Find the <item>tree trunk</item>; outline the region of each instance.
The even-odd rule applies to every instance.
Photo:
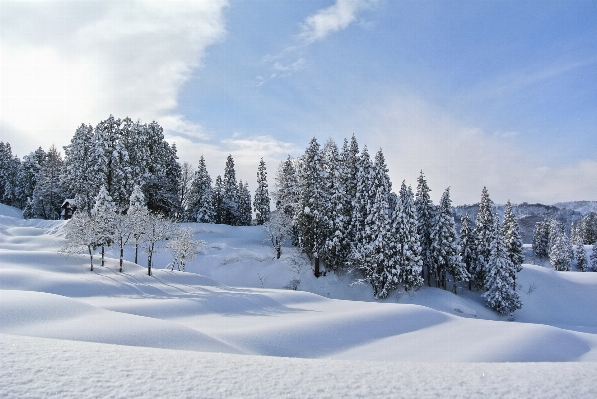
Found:
[[[93,256],[91,246],[88,245],[88,251],[89,251],[91,267],[90,270],[93,271]]]
[[[135,246],[135,264],[138,264],[138,253],[139,241],[139,237],[135,237],[136,241]]]
[[[105,263],[104,258],[105,250],[104,245],[102,245],[101,256],[101,266],[104,267],[104,261]]]
[[[120,250],[120,270],[118,271],[122,272],[123,270],[123,246],[121,243]]]
[[[319,257],[315,257],[315,273],[314,273],[317,278],[320,276],[320,268]]]
[[[152,259],[151,252],[148,256],[148,275],[151,276],[151,263]]]

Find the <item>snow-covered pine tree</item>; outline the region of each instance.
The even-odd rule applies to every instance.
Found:
[[[178,220],[183,221],[195,221],[189,212],[190,208],[192,189],[192,183],[194,179],[194,173],[191,166],[188,162],[184,162],[181,166],[181,172],[178,183],[178,202],[180,205],[180,209],[181,211]]]
[[[335,272],[342,268],[346,263],[350,254],[351,249],[350,242],[347,241],[348,220],[344,209],[345,203],[345,191],[341,174],[342,165],[337,147],[334,141],[330,139],[324,146],[323,157],[326,174],[324,182],[324,212],[327,216],[327,231],[322,256],[327,268]]]
[[[357,168],[356,185],[356,190],[353,199],[352,206],[353,210],[351,219],[350,232],[349,236],[353,247],[351,254],[351,263],[358,268],[363,261],[363,257],[366,251],[366,223],[369,213],[369,204],[372,203],[372,192],[370,188],[372,183],[372,165],[367,146],[364,146],[359,156],[356,161]]]
[[[127,216],[129,219],[129,228],[135,240],[135,263],[138,264],[138,251],[141,238],[146,228],[145,223],[149,215],[149,212],[147,208],[143,192],[139,185],[135,185],[132,193],[129,199],[129,207],[127,211]]]
[[[391,290],[395,289],[399,282],[399,273],[395,256],[392,251],[394,238],[390,234],[390,224],[388,212],[388,198],[391,188],[388,172],[383,154],[380,148],[376,155],[374,164],[372,169],[370,189],[372,198],[368,206],[368,213],[365,222],[365,228],[363,236],[363,251],[360,255],[361,259],[360,268],[366,281],[371,283],[376,298],[384,298],[388,296]]]
[[[589,244],[587,245],[594,244],[597,240],[597,213],[591,212],[582,218],[579,227],[581,237],[582,235],[583,242]]]
[[[433,225],[435,220],[436,209],[430,197],[429,192],[431,191],[424,176],[423,171],[422,170],[417,180],[418,184],[415,199],[415,206],[417,213],[418,233],[420,238],[421,250],[421,256],[423,263],[423,269],[427,268],[427,280],[428,286],[431,286],[431,273],[429,268],[433,265],[431,255]]]
[[[60,176],[61,183],[69,197],[73,198],[78,210],[89,213],[94,204],[95,197],[99,189],[97,185],[97,177],[94,173],[95,168],[93,164],[96,154],[95,155],[94,131],[91,125],[82,124],[77,129],[69,145],[64,147],[65,154],[64,167]]]
[[[486,270],[492,256],[491,247],[495,239],[495,235],[500,233],[494,230],[496,224],[495,217],[492,210],[493,204],[490,198],[486,187],[483,187],[481,199],[479,206],[479,211],[477,215],[474,229],[477,239],[476,248],[477,246],[478,261],[475,265],[472,275],[473,282],[478,288],[483,287],[487,287],[486,280],[487,273]]]
[[[22,206],[18,197],[18,177],[21,166],[20,160],[17,156],[12,154],[11,146],[8,142],[5,144],[0,140],[0,203],[2,203],[13,206]]]
[[[254,201],[253,205],[256,215],[256,221],[257,225],[263,225],[268,220],[270,212],[270,204],[271,200],[269,195],[267,179],[267,174],[266,165],[262,157],[258,166],[257,177],[257,188],[255,192]]]
[[[192,228],[185,228],[175,227],[172,231],[170,239],[166,245],[166,248],[171,250],[173,255],[173,262],[170,264],[172,271],[176,266],[179,271],[184,271],[187,263],[195,259],[197,255],[205,245],[204,241],[193,239],[193,232]]]
[[[497,234],[491,234],[492,241],[490,243],[489,248],[490,254],[485,268],[486,278],[486,292],[481,296],[486,300],[487,306],[504,315],[510,315],[516,310],[522,308],[522,303],[518,294],[513,288],[514,284],[512,277],[512,271],[514,268],[508,256],[503,239],[503,235],[499,234],[500,228],[498,218],[496,214],[493,219],[494,223],[493,231],[499,233]]]
[[[128,204],[130,193],[126,191],[127,183],[126,185],[127,178],[130,173],[128,153],[124,145],[120,127],[122,123],[121,119],[116,119],[111,114],[109,118],[98,123],[95,129],[93,139],[94,145],[89,158],[90,164],[90,170],[85,172],[91,174],[96,189],[91,192],[98,193],[101,185],[103,185],[110,196],[113,200],[116,208],[119,212],[124,210]]]
[[[299,199],[299,186],[298,179],[293,159],[289,155],[287,160],[281,163],[277,170],[275,180],[275,191],[273,195],[276,206],[276,210],[283,213],[291,222],[291,232],[290,234],[292,245],[298,246],[298,230],[293,222],[296,208],[298,207]]]
[[[597,272],[597,242],[596,242],[593,244],[592,251],[590,258],[591,263],[591,267],[594,272]]]
[[[467,212],[461,219],[460,246],[461,250],[460,255],[463,262],[469,275],[469,290],[472,290],[472,272],[476,269],[475,265],[478,261],[477,248],[476,249],[477,238],[474,229],[472,228],[469,216]]]
[[[569,271],[571,268],[571,254],[569,248],[568,238],[565,233],[558,228],[557,225],[552,223],[552,228],[550,231],[550,238],[551,244],[549,256],[550,262],[557,271]]]
[[[416,211],[414,203],[414,195],[410,186],[407,188],[404,180],[401,186],[398,200],[395,208],[392,214],[390,225],[390,249],[392,252],[391,258],[394,259],[395,267],[391,268],[392,276],[396,276],[403,286],[406,291],[417,290],[424,282],[421,273],[422,269],[421,250],[417,228]]]
[[[585,273],[588,269],[588,262],[583,243],[581,235],[576,235],[575,257],[577,266],[577,270]]]
[[[549,224],[546,220],[536,222],[533,234],[533,241],[532,246],[533,252],[535,257],[542,258],[548,257],[549,253]]]
[[[222,184],[222,198],[221,202],[222,214],[222,224],[237,225],[239,217],[238,201],[239,197],[238,192],[238,185],[235,172],[234,161],[231,155],[229,154],[226,162]]]
[[[311,258],[315,258],[315,268],[314,273],[317,278],[320,274],[320,253],[324,248],[328,222],[324,210],[324,203],[325,197],[324,186],[325,172],[323,168],[319,143],[314,137],[303,155],[300,169],[298,171],[299,179],[299,198],[294,220],[297,227],[299,247]]]
[[[33,193],[33,213],[36,217],[40,217],[47,219],[55,220],[59,219],[61,206],[64,199],[64,195],[60,181],[60,173],[62,169],[63,163],[60,152],[52,145],[46,155],[46,158],[39,175],[37,183]]]
[[[115,205],[105,186],[102,185],[97,196],[96,195],[95,203],[91,211],[91,214],[95,221],[96,227],[98,234],[97,245],[101,247],[101,266],[104,266],[105,262],[105,246],[110,246],[115,240],[115,220],[116,216]]]
[[[514,214],[510,200],[508,200],[506,206],[502,228],[502,232],[508,256],[514,267],[515,272],[512,277],[515,285],[516,283],[516,272],[522,271],[522,264],[525,258],[523,245],[520,233],[520,228],[518,220]]]
[[[222,203],[223,193],[223,184],[222,179],[219,174],[216,179],[212,198],[213,202],[214,216],[214,223],[219,224],[224,224],[224,215]]]
[[[41,172],[42,166],[45,161],[46,155],[45,151],[40,146],[36,151],[24,156],[19,171],[17,181],[17,195],[19,204],[25,206],[29,203],[30,212],[32,212],[32,200],[34,190]]]
[[[191,216],[191,220],[201,223],[214,223],[215,216],[214,213],[214,205],[212,184],[212,180],[207,171],[205,161],[202,155],[199,160],[199,164],[192,183],[189,205],[189,212]]]
[[[250,226],[252,222],[252,216],[251,197],[248,185],[248,183],[243,183],[241,179],[239,182],[237,194],[238,213],[237,218],[236,225],[243,226]]]
[[[65,227],[65,238],[66,242],[65,246],[60,249],[59,253],[66,255],[79,254],[87,252],[90,258],[90,270],[94,271],[93,258],[93,253],[97,248],[100,235],[97,229],[98,225],[95,217],[85,212],[76,212],[73,216],[67,223]]]
[[[436,278],[436,285],[447,289],[447,276],[451,275],[453,279],[453,292],[456,293],[456,283],[460,281],[469,281],[469,275],[466,269],[466,265],[462,261],[460,255],[461,248],[458,243],[451,203],[449,188],[447,188],[442,195],[437,211],[432,238],[431,256],[433,269],[437,271]]]

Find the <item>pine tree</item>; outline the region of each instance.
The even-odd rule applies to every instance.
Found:
[[[33,213],[36,217],[40,217],[47,219],[55,220],[59,219],[61,206],[64,199],[64,195],[59,178],[63,163],[60,152],[52,145],[47,154],[35,187],[32,200],[33,204]]]
[[[535,256],[540,258],[544,258],[548,257],[549,253],[549,225],[547,221],[538,221],[535,225],[533,236],[533,241],[532,246],[533,252]]]
[[[238,183],[237,183],[234,165],[234,161],[231,155],[228,155],[226,163],[222,185],[222,197],[221,201],[222,215],[222,224],[237,225],[239,217],[238,200]]]
[[[471,277],[474,283],[478,287],[487,287],[486,281],[488,265],[492,256],[491,249],[492,244],[495,239],[495,235],[500,233],[494,230],[496,222],[495,217],[492,211],[493,203],[489,197],[486,187],[483,187],[479,210],[476,218],[475,227],[475,234],[477,238],[476,248],[477,247],[478,260],[475,264],[475,268]]]
[[[281,163],[278,168],[275,179],[275,185],[276,189],[273,195],[276,206],[276,210],[282,212],[291,222],[291,229],[290,236],[292,245],[298,246],[298,230],[294,222],[295,210],[298,206],[299,200],[299,186],[298,179],[293,159],[289,156],[287,160]]]
[[[594,272],[597,272],[597,242],[596,242],[593,244],[591,256],[590,257],[591,263],[591,267]]]
[[[224,224],[224,215],[222,203],[223,197],[223,184],[221,176],[218,175],[216,179],[212,197],[213,201],[214,217],[214,223],[219,224]]]
[[[469,215],[466,213],[462,218],[461,222],[460,241],[460,246],[461,250],[460,254],[462,261],[465,265],[466,270],[469,276],[469,290],[472,290],[472,280],[471,276],[476,268],[476,264],[478,261],[477,246],[476,248],[477,241],[477,237],[472,227]]]
[[[350,232],[349,236],[353,247],[351,257],[351,262],[357,266],[362,262],[362,257],[366,250],[365,245],[366,241],[366,221],[369,215],[369,204],[372,203],[372,192],[370,187],[372,183],[372,165],[367,148],[365,145],[356,161],[357,170],[355,194],[353,200],[353,210],[351,219]]]
[[[577,270],[585,273],[588,269],[588,262],[583,243],[581,235],[577,235],[576,240],[575,255],[577,266]]]
[[[19,200],[18,191],[18,177],[21,166],[20,160],[15,154],[13,157],[11,146],[8,142],[5,144],[0,140],[0,203],[2,203],[13,206],[22,206]]]
[[[95,221],[98,234],[97,244],[101,247],[101,266],[104,266],[105,262],[105,246],[111,246],[115,239],[115,220],[116,218],[115,205],[105,187],[101,186],[98,195],[96,196],[95,203],[91,211],[91,214]]]
[[[241,179],[239,182],[237,194],[237,216],[236,225],[241,226],[250,226],[252,222],[252,216],[251,199],[250,192],[248,187],[248,183],[243,183]]]
[[[328,223],[324,211],[324,185],[325,173],[322,163],[320,147],[314,137],[302,158],[301,166],[299,172],[299,191],[300,195],[295,213],[295,223],[298,233],[298,242],[301,249],[307,254],[309,258],[315,258],[315,268],[314,273],[317,278],[320,274],[319,266],[320,252],[324,249],[325,237]]]
[[[597,213],[591,212],[582,218],[579,227],[579,233],[583,240],[583,242],[589,245],[597,242]]]
[[[370,187],[372,198],[368,205],[367,217],[365,221],[365,229],[362,235],[363,245],[360,255],[360,268],[363,273],[365,280],[370,282],[373,287],[375,298],[384,298],[388,296],[390,291],[396,288],[399,281],[399,274],[396,268],[396,263],[391,251],[392,247],[391,242],[393,238],[390,234],[390,226],[388,212],[388,197],[391,187],[383,154],[380,149],[376,155],[372,170]]]
[[[25,206],[29,205],[29,212],[32,218],[32,202],[33,192],[37,183],[43,165],[45,161],[46,155],[45,151],[40,146],[35,152],[31,152],[30,154],[23,157],[17,179],[17,195],[19,203]]]
[[[428,286],[431,286],[431,281],[430,279],[432,272],[431,268],[433,263],[431,255],[432,239],[433,226],[435,218],[436,210],[434,205],[430,198],[429,194],[430,190],[425,179],[423,172],[421,171],[417,181],[418,182],[417,191],[415,197],[415,206],[417,211],[418,233],[420,238],[421,248],[421,256],[423,263],[423,267],[427,269],[427,280]]]
[[[514,266],[514,270],[515,272],[512,277],[515,285],[516,283],[516,272],[522,271],[522,264],[525,258],[523,245],[520,233],[520,228],[516,216],[514,215],[510,201],[508,200],[505,211],[502,230],[507,253],[510,260]]]
[[[550,231],[550,238],[551,244],[549,256],[550,262],[557,271],[569,271],[571,268],[571,254],[569,248],[568,238],[563,231],[562,231],[557,227],[552,227],[552,231]],[[552,226],[557,226],[556,224],[552,224]]]
[[[416,209],[414,203],[414,195],[410,186],[407,188],[404,180],[401,185],[400,194],[395,208],[392,213],[390,233],[391,239],[389,244],[392,255],[390,256],[393,266],[390,270],[393,278],[395,276],[402,283],[405,290],[409,291],[418,289],[424,282],[421,273],[422,269],[421,250],[417,228]]]
[[[201,223],[214,223],[215,220],[212,181],[207,171],[205,161],[202,155],[199,160],[199,164],[192,183],[191,188],[189,211],[191,220]]]
[[[95,141],[93,126],[82,124],[76,131],[69,145],[64,147],[65,154],[64,167],[60,176],[60,181],[65,190],[74,201],[79,211],[85,211],[89,213],[94,204],[94,199],[100,189],[97,182],[97,177],[94,172],[95,146],[94,139]]]
[[[485,271],[486,275],[486,287],[487,291],[482,295],[489,307],[504,315],[510,315],[516,310],[522,308],[522,303],[518,295],[514,289],[514,282],[512,278],[512,271],[514,268],[508,256],[502,234],[493,234],[489,249],[490,253]],[[494,232],[499,232],[500,229],[497,214],[494,218]]]
[[[439,205],[432,235],[431,257],[433,266],[433,269],[437,271],[436,278],[436,286],[441,286],[446,289],[446,282],[448,273],[453,279],[453,290],[456,294],[456,283],[460,281],[469,281],[469,275],[466,269],[466,265],[461,261],[460,252],[460,245],[458,244],[454,218],[452,212],[451,200],[448,187],[443,194]]]
[[[254,207],[256,214],[256,219],[257,225],[263,225],[268,220],[270,212],[270,204],[271,200],[269,194],[268,187],[266,166],[263,158],[261,158],[257,173],[257,188],[255,192],[253,207]]]
[[[149,215],[145,200],[144,195],[139,185],[135,185],[132,193],[129,199],[129,207],[127,211],[127,215],[129,219],[129,225],[130,231],[135,240],[135,258],[134,262],[138,265],[138,254],[139,244],[146,228],[145,223]]]

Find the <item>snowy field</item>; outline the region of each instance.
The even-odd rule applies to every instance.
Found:
[[[383,301],[375,301],[368,285],[350,285],[355,276],[328,274],[316,280],[309,263],[292,248],[284,247],[282,258],[277,260],[260,227],[232,227],[220,225],[192,224],[198,238],[206,242],[205,251],[182,272],[166,270],[171,254],[162,251],[155,258],[154,277],[147,276],[146,268],[132,264],[133,248],[127,248],[124,272],[119,274],[116,253],[109,252],[105,268],[96,256],[94,273],[89,271],[88,257],[64,257],[56,253],[63,244],[62,222],[20,219],[14,209],[0,204],[0,397],[361,397],[560,397],[597,398],[597,273],[557,272],[544,266],[527,264],[517,278],[517,288],[524,306],[511,317],[503,317],[486,308],[478,293],[462,289],[456,295],[437,288],[423,288],[413,295],[399,291]]]

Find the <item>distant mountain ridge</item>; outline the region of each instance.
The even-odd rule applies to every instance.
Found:
[[[533,232],[536,222],[546,219],[553,218],[562,222],[569,233],[571,223],[580,221],[584,216],[592,212],[597,213],[597,201],[573,201],[571,202],[562,202],[552,205],[522,203],[512,205],[514,214],[519,218],[521,230],[522,239],[524,243],[532,243]],[[461,218],[466,212],[474,222],[479,209],[479,203],[469,205],[459,205],[453,208],[454,214],[458,230],[460,227],[460,222]],[[505,205],[497,203],[494,207],[494,211],[498,213],[503,221]]]

